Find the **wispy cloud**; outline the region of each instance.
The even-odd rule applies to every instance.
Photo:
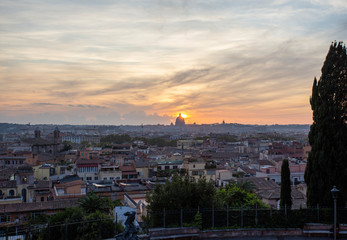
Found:
[[[346,40],[347,6],[343,0],[261,1],[254,0],[232,1],[142,1],[138,0],[120,1],[66,1],[20,1],[2,0],[0,4],[0,84],[5,91],[0,95],[0,121],[14,121],[27,118],[32,122],[46,120],[57,121],[105,123],[112,122],[112,118],[122,124],[125,119],[131,122],[170,123],[179,111],[186,111],[193,122],[239,121],[245,123],[311,123],[311,113],[308,100],[314,75],[318,77],[331,40]],[[97,114],[93,117],[89,116],[91,108]]]

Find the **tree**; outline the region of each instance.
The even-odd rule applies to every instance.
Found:
[[[169,180],[165,185],[157,184],[153,190],[147,194],[146,199],[149,204],[149,209],[152,211],[161,211],[165,208],[167,210],[171,209],[175,209],[186,208],[186,209],[202,207],[212,207],[215,201],[214,200],[216,189],[212,182],[208,182],[205,178],[201,178],[196,181],[194,178],[189,178],[187,175],[183,178],[177,175],[174,175],[171,182]]]
[[[96,212],[89,214],[86,218],[85,234],[84,239],[88,240],[112,238],[115,234],[115,228],[116,226],[112,217],[103,213],[96,211]]]
[[[292,205],[291,191],[290,176],[290,171],[289,166],[288,159],[284,159],[282,163],[281,172],[281,185],[280,200],[280,204],[281,208],[284,208],[285,207],[290,209]]]
[[[254,192],[254,191],[256,188],[256,186],[251,182],[246,179],[240,179],[240,181],[237,181],[232,184],[238,187],[241,189],[245,190],[247,192]]]
[[[108,144],[117,144],[130,143],[131,141],[131,137],[127,134],[121,134],[115,135],[111,134],[101,138],[100,141],[101,143]]]
[[[340,42],[337,44],[336,42],[331,45],[322,69],[322,74],[318,82],[315,77],[312,89],[312,95],[310,99],[311,107],[313,111],[313,123],[311,126],[309,134],[309,142],[312,148],[308,158],[305,174],[305,180],[307,184],[307,205],[312,206],[319,204],[325,206],[331,205],[333,201],[330,191],[335,184],[340,191],[338,203],[343,206],[346,206],[347,190],[347,183],[346,179],[347,175],[347,95],[347,60],[346,47]]]
[[[263,207],[269,207],[264,203],[262,202],[260,198],[250,191],[249,191],[238,186],[240,184],[230,184],[232,185],[228,185],[224,188],[220,189],[217,190],[216,197],[218,200],[218,205],[222,207],[230,207],[235,208],[246,207],[256,207],[254,206]]]
[[[111,208],[112,204],[108,198],[99,196],[92,192],[86,196],[78,200],[82,209],[87,213],[93,213],[97,211],[99,211],[103,213],[109,213]]]

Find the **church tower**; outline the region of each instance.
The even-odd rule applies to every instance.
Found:
[[[36,139],[41,137],[41,132],[38,127],[37,127],[34,132],[35,136]]]

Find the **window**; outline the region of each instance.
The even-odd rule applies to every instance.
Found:
[[[98,180],[98,179],[97,175],[95,178],[94,176],[94,180]]]
[[[114,178],[115,177],[110,177],[110,180],[113,180]]]
[[[11,196],[14,196],[15,195],[14,190],[11,189],[9,192],[10,197]]]
[[[158,166],[157,169],[160,170],[162,169],[161,166]]]
[[[165,170],[167,170],[171,168],[169,166],[165,166]]]
[[[28,183],[27,182],[27,177],[23,177],[22,180],[22,184]]]
[[[173,169],[177,169],[179,167],[177,166],[173,166]]]
[[[10,215],[0,215],[0,223],[6,223],[10,222]]]
[[[41,197],[40,201],[41,199],[41,202],[44,202],[44,197]]]
[[[92,177],[87,177],[86,180],[89,181],[87,180],[92,180]]]

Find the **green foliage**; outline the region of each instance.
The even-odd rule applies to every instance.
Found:
[[[123,206],[123,205],[120,199],[116,199],[118,200],[115,200],[111,203],[112,209],[117,206]]]
[[[205,178],[201,178],[196,181],[194,178],[189,178],[187,175],[183,178],[177,175],[174,175],[171,182],[167,181],[165,185],[157,184],[153,190],[147,194],[146,199],[149,204],[149,209],[152,211],[161,211],[165,208],[166,209],[194,208],[203,207],[210,207],[214,204],[215,200],[215,195],[216,189],[212,182],[207,182]]]
[[[79,239],[81,236],[81,232],[75,229],[76,225],[74,225],[66,228],[65,224],[71,223],[74,222],[79,222],[83,221],[84,215],[84,211],[80,208],[68,208],[63,211],[59,212],[55,215],[51,215],[48,220],[48,225],[46,230],[41,233],[42,238],[45,239],[49,239],[56,240],[64,238],[66,230],[67,230],[67,235],[71,239]]]
[[[305,173],[305,180],[307,184],[307,205],[312,206],[318,204],[322,206],[332,205],[332,197],[330,191],[335,184],[340,191],[338,204],[345,207],[347,198],[347,183],[346,179],[347,159],[347,79],[347,60],[346,47],[341,43],[334,43],[331,45],[322,69],[322,74],[319,80],[314,79],[310,101],[313,112],[313,123],[311,126],[309,136],[309,142],[312,148],[308,158],[308,161]]]
[[[209,136],[202,136],[198,137],[195,137],[194,140],[206,140],[210,138]]]
[[[232,176],[237,178],[241,178],[246,174],[243,172],[236,172],[238,173],[233,173]]]
[[[64,141],[63,144],[64,146],[62,150],[61,151],[61,152],[68,151],[72,149],[72,142],[68,141]]]
[[[233,208],[238,208],[240,207],[249,208],[257,206],[260,207],[267,207],[267,205],[261,201],[262,200],[253,193],[241,187],[236,184],[231,184],[233,185],[229,185],[224,188],[220,189],[217,190],[217,194],[216,194],[218,201],[218,205],[221,206],[225,207],[227,206]]]
[[[69,208],[50,216],[45,216],[48,223],[47,227],[39,233],[39,238],[56,240],[63,239],[83,239],[100,239],[111,238],[115,233],[115,225],[111,216],[107,214],[111,205],[109,201],[104,198],[95,195],[95,194],[91,194],[81,199],[81,207]],[[42,224],[44,218],[40,216],[33,219],[32,224]],[[93,208],[91,204],[95,204]],[[118,231],[122,229],[119,227]]]
[[[81,144],[81,149],[84,149],[89,147],[92,145],[87,141],[82,141]]]
[[[151,138],[147,139],[147,144],[150,145],[157,145],[158,147],[162,147],[169,146],[176,147],[177,145],[177,140],[172,140],[168,141],[163,138],[158,137],[156,138]]]
[[[241,189],[245,190],[247,192],[255,192],[253,191],[257,188],[256,187],[252,182],[245,180],[239,180],[241,181],[234,182],[233,185],[239,187]]]
[[[124,232],[124,226],[123,226],[121,221],[118,221],[116,225],[116,233],[118,234]]]
[[[37,215],[34,217],[29,219],[29,223],[32,224],[43,224],[48,222],[48,216],[44,214],[39,214],[41,215]]]
[[[227,135],[221,135],[223,136],[219,136],[216,138],[218,141],[229,142],[235,142],[239,141],[235,138],[231,136]]]
[[[79,200],[80,205],[83,210],[87,213],[93,213],[97,211],[99,211],[105,213],[109,213],[111,208],[112,204],[108,198],[102,197],[92,192],[86,196],[80,199]]]
[[[202,225],[203,221],[202,217],[199,211],[195,214],[194,219],[191,225],[193,227],[197,227],[201,230],[202,229]]]
[[[284,159],[282,163],[281,172],[281,185],[280,200],[280,204],[281,208],[282,208],[286,207],[290,209],[292,205],[291,191],[290,176],[290,171],[289,166],[288,159]]]
[[[84,232],[86,240],[100,239],[104,239],[113,237],[115,234],[115,225],[112,218],[108,215],[105,214],[98,211],[95,212],[91,214],[90,214],[86,217],[85,232]],[[101,220],[99,221],[94,221],[96,220]]]
[[[111,134],[101,138],[100,141],[100,143],[107,144],[117,144],[130,143],[132,139],[131,138],[128,134],[123,134],[115,135]]]

